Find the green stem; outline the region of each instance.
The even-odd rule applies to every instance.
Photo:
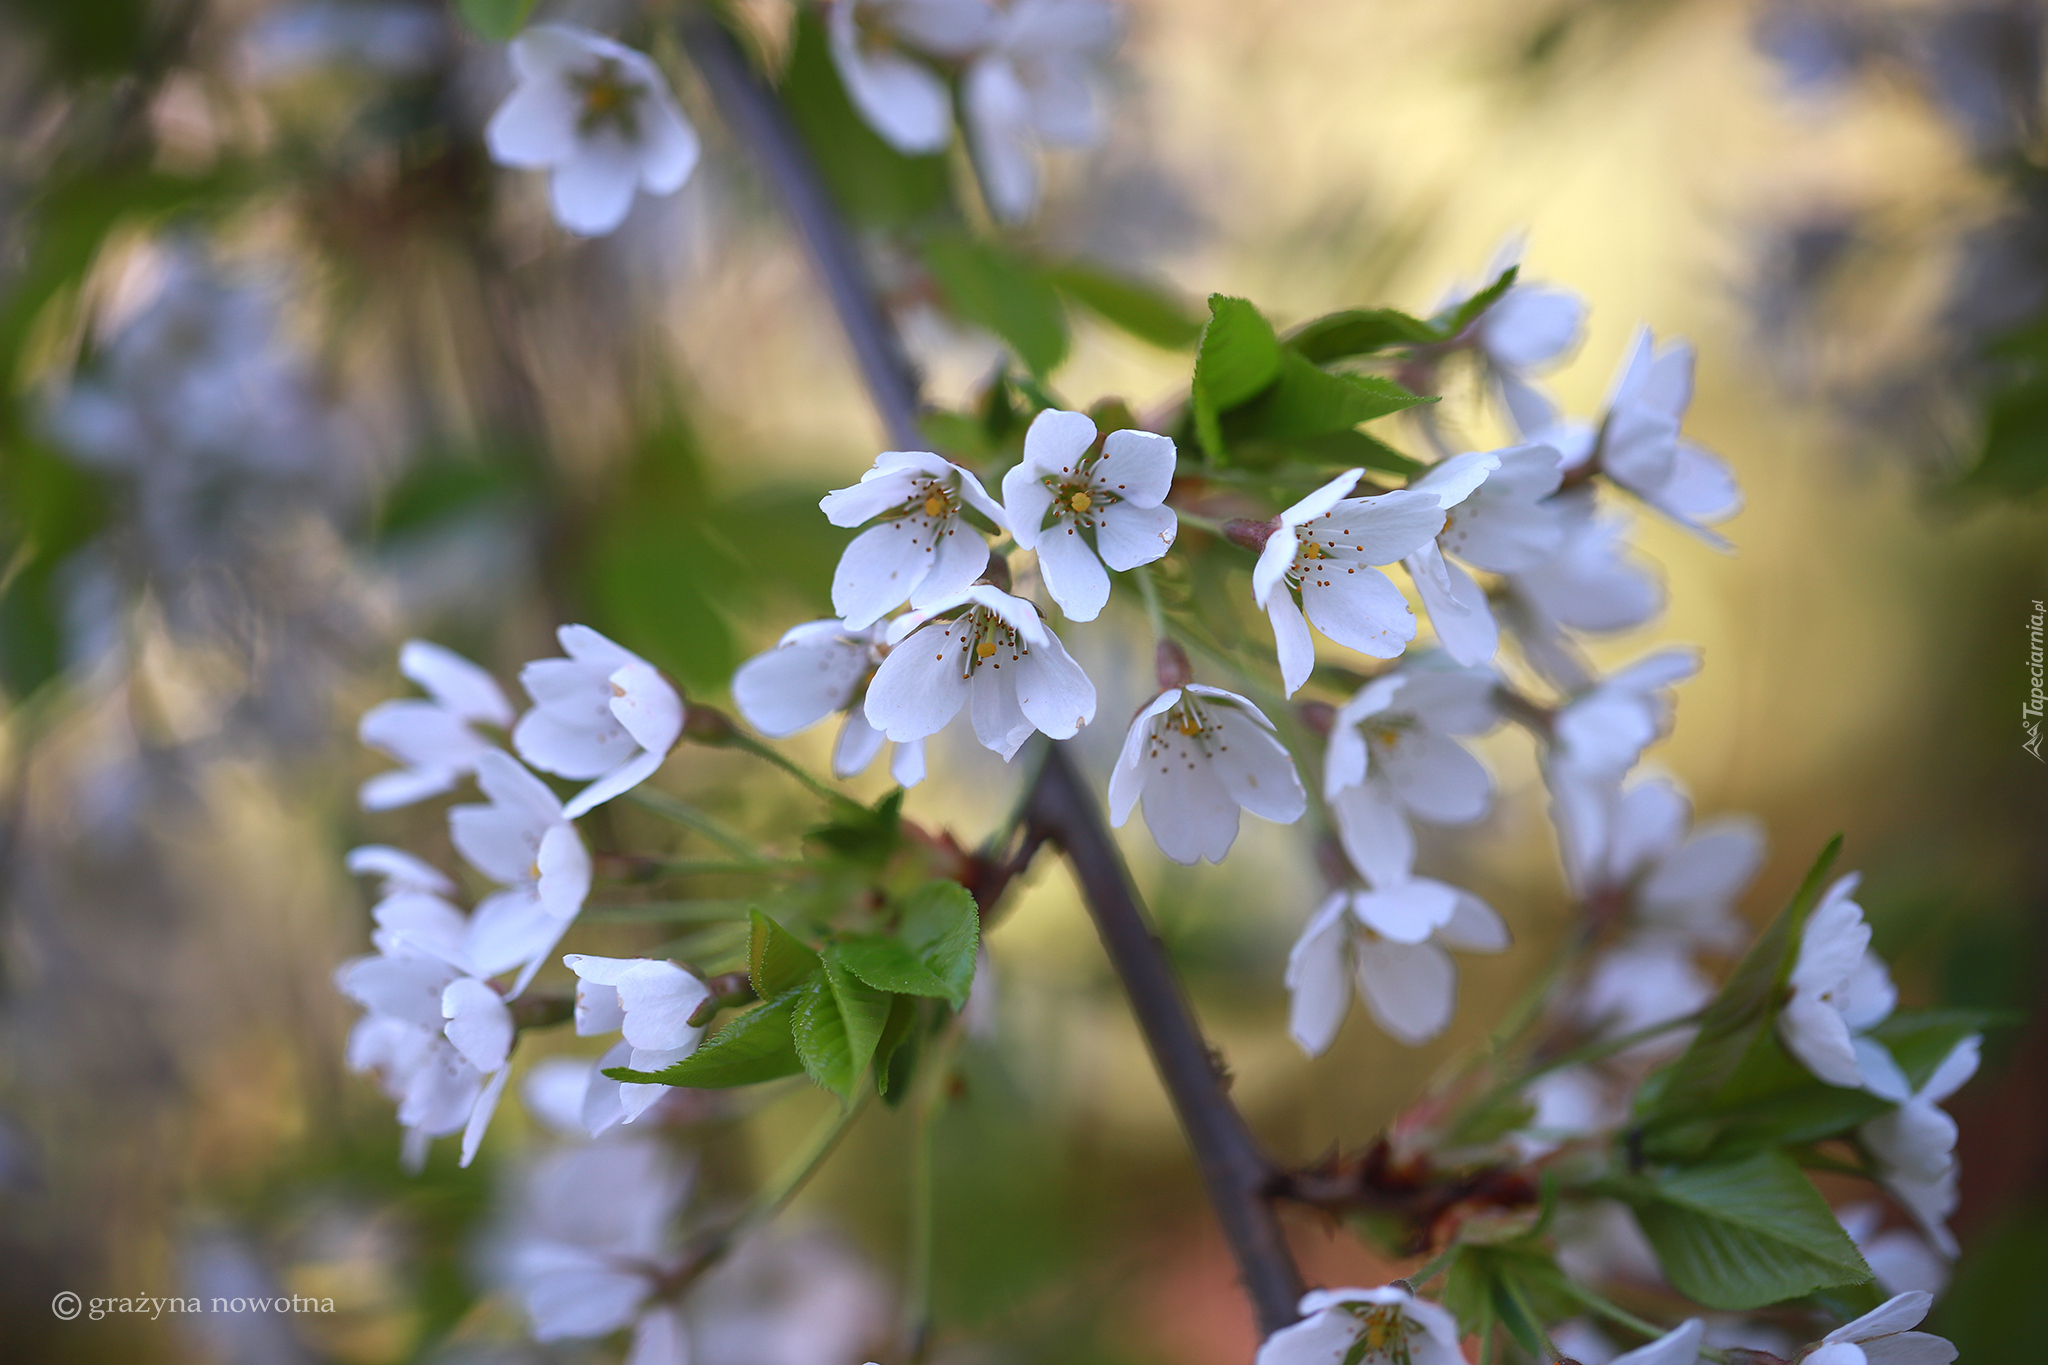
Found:
[[[1418,1271],[1410,1275],[1402,1277],[1412,1289],[1417,1290],[1439,1275],[1443,1273],[1460,1248],[1454,1241]]]
[[[1505,1288],[1515,1309],[1536,1337],[1546,1360],[1553,1363],[1561,1361],[1562,1354],[1549,1336],[1540,1317],[1534,1310],[1520,1282],[1511,1276],[1504,1276],[1500,1282]]]
[[[1227,539],[1221,522],[1214,519],[1184,510],[1177,507],[1173,509],[1181,526],[1191,526],[1219,539]]]
[[[709,923],[743,921],[748,918],[746,900],[670,900],[587,905],[583,914],[583,919],[599,922],[624,923]]]
[[[764,742],[750,735],[735,731],[728,743],[732,746],[774,765],[793,777],[813,793],[830,803],[845,799],[844,794]]]
[[[703,811],[666,793],[651,789],[643,785],[626,794],[625,799],[646,810],[694,831],[722,847],[752,868],[768,864],[769,860],[743,837]]]
[[[1149,565],[1140,565],[1133,570],[1132,574],[1138,586],[1147,616],[1149,626],[1154,639],[1162,641],[1169,638],[1157,588]]]
[[[904,1358],[909,1365],[919,1365],[928,1357],[932,1322],[931,1298],[934,1267],[935,1231],[935,1127],[954,1051],[963,1027],[957,1015],[936,1040],[920,1077],[915,1106],[910,1178],[909,1230],[901,1336]]]
[[[1649,1322],[1630,1313],[1593,1290],[1567,1277],[1560,1277],[1568,1293],[1595,1313],[1648,1339],[1655,1339],[1665,1335],[1668,1329]]]

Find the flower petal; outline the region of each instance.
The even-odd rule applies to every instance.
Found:
[[[1308,1056],[1320,1056],[1332,1044],[1350,1004],[1351,974],[1346,952],[1350,929],[1345,917],[1349,899],[1344,892],[1335,892],[1317,910],[1291,950],[1284,980],[1291,993],[1289,1033]],[[1262,1350],[1261,1361],[1268,1359]]]
[[[1369,1012],[1384,1030],[1405,1044],[1418,1045],[1440,1034],[1448,1026],[1456,1005],[1456,967],[1449,955],[1433,943],[1409,944],[1367,940],[1357,944],[1357,977]]]
[[[1064,518],[1043,532],[1038,542],[1038,564],[1047,590],[1070,621],[1083,622],[1095,620],[1110,597],[1110,579],[1095,552],[1078,533],[1070,518]]]
[[[926,738],[942,729],[969,699],[971,685],[964,657],[970,643],[964,622],[934,622],[920,628],[890,652],[879,667],[865,698],[864,713],[869,723],[896,742]]]
[[[1133,429],[1122,429],[1111,433],[1105,438],[1102,457],[1092,470],[1092,482],[1095,487],[1114,494],[1126,505],[1149,509],[1161,505],[1170,490],[1176,467],[1176,449],[1172,440],[1164,435]]]
[[[1177,538],[1178,518],[1172,508],[1164,506],[1148,507],[1118,502],[1106,508],[1096,518],[1096,542],[1103,562],[1113,570],[1124,571],[1156,561],[1165,555]]]

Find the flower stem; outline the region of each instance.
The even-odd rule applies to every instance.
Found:
[[[769,745],[752,736],[736,731],[729,742],[731,746],[778,767],[828,803],[847,799],[845,795]]]
[[[1668,1329],[1649,1322],[1630,1313],[1593,1290],[1565,1276],[1563,1282],[1569,1294],[1595,1313],[1648,1339],[1660,1338]]]
[[[931,1054],[925,1059],[914,1106],[909,1193],[909,1231],[901,1328],[902,1353],[907,1365],[920,1365],[929,1355],[932,1320],[931,1298],[934,1264],[935,1230],[935,1126],[944,1096],[952,1057],[963,1027],[957,1015],[934,1041]]]
[[[1137,583],[1147,616],[1149,628],[1155,640],[1164,641],[1169,637],[1157,588],[1149,565],[1139,565],[1130,572]]]
[[[743,837],[707,813],[671,795],[642,786],[626,794],[625,799],[652,813],[692,830],[724,848],[746,864],[744,870],[773,864],[762,853]]]

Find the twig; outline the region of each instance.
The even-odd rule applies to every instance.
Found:
[[[1099,809],[1059,745],[1052,745],[1027,798],[1027,850],[1043,837],[1065,851],[1192,1148],[1263,1334],[1295,1322],[1302,1283],[1265,1190],[1274,1172],[1225,1092],[1225,1082],[1205,1045],[1162,948],[1152,933]],[[773,91],[761,81],[730,34],[708,15],[696,12],[682,20],[682,41],[729,125],[750,147],[758,166],[778,194],[812,257],[891,442],[913,448],[920,444],[918,382],[862,271],[853,243],[801,141]]]

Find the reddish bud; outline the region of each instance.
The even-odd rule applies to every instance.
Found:
[[[1008,594],[1012,588],[1012,577],[1006,557],[999,555],[991,555],[980,580]]]
[[[1193,678],[1191,663],[1182,647],[1170,639],[1161,639],[1157,644],[1155,652],[1155,667],[1158,686],[1162,692],[1185,687]]]
[[[683,731],[685,739],[708,745],[719,746],[730,743],[738,732],[732,720],[722,712],[710,707],[690,703],[686,710]]]
[[[1336,709],[1328,703],[1320,701],[1308,701],[1298,705],[1297,713],[1302,723],[1319,737],[1327,739],[1335,725]]]
[[[1261,521],[1239,518],[1230,519],[1223,524],[1222,529],[1224,536],[1233,543],[1257,553],[1262,552],[1271,536],[1279,528],[1280,520],[1276,517],[1270,520]]]

